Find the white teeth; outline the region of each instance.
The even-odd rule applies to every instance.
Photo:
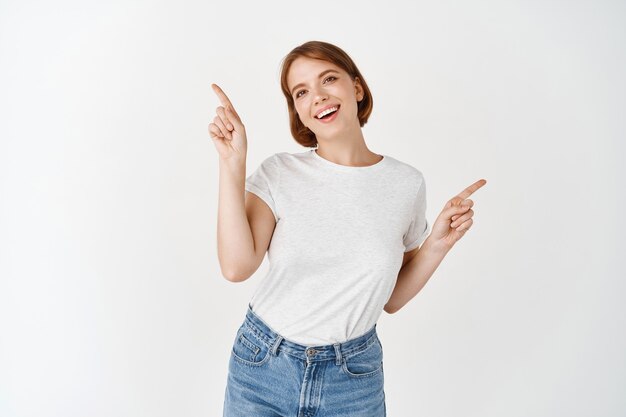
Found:
[[[338,109],[339,108],[335,106],[325,110],[317,115],[318,120],[319,119],[328,114],[334,111],[337,111]]]

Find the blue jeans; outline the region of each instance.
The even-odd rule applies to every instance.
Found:
[[[237,331],[230,358],[224,404],[224,417],[336,417],[344,416],[357,417],[386,417],[382,345],[378,338],[375,325],[364,335],[344,342],[330,345],[309,347],[289,341],[274,331],[256,315],[249,304],[244,322]]]

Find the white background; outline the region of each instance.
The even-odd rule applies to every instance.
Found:
[[[267,269],[267,260],[247,282],[234,284],[221,277],[216,248],[218,156],[206,130],[219,104],[209,85],[215,81],[229,95],[245,123],[249,141],[248,174],[272,153],[306,151],[290,137],[285,103],[279,87],[279,62],[292,48],[308,40],[324,40],[342,47],[355,60],[374,94],[374,111],[363,132],[370,150],[397,158],[422,170],[428,185],[428,219],[433,222],[447,200],[481,177],[489,183],[474,194],[474,225],[444,260],[424,289],[396,315],[382,314],[377,327],[384,348],[386,405],[390,416],[479,417],[626,416],[626,331],[623,194],[626,84],[626,4],[619,1],[574,1],[278,2],[17,1],[0,1],[0,414],[4,417],[221,416],[230,348],[251,296]]]

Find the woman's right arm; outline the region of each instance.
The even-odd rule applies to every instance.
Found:
[[[216,111],[217,115],[209,126],[210,135],[219,153],[219,194],[217,236],[218,256],[222,275],[231,282],[244,281],[256,271],[261,263],[267,250],[275,224],[274,217],[269,207],[257,196],[245,192],[247,139],[244,125],[229,99],[216,84],[211,85],[218,96],[223,106],[219,106]]]
[[[219,165],[219,191],[217,237],[218,256],[222,275],[230,281],[237,282],[245,279],[245,273],[249,268],[250,261],[255,258],[254,243],[250,225],[245,211],[245,185],[246,171],[245,162],[225,161],[220,158]]]

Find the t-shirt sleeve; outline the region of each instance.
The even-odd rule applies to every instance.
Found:
[[[278,221],[279,217],[276,201],[278,193],[278,188],[280,176],[276,159],[276,155],[267,158],[259,165],[255,171],[246,178],[245,185],[245,190],[255,194],[265,202],[269,207],[274,215],[275,220]]]
[[[413,210],[413,216],[407,232],[404,236],[403,242],[405,246],[405,252],[412,250],[421,245],[427,238],[431,231],[431,226],[426,217],[426,186],[423,178],[417,192]]]

